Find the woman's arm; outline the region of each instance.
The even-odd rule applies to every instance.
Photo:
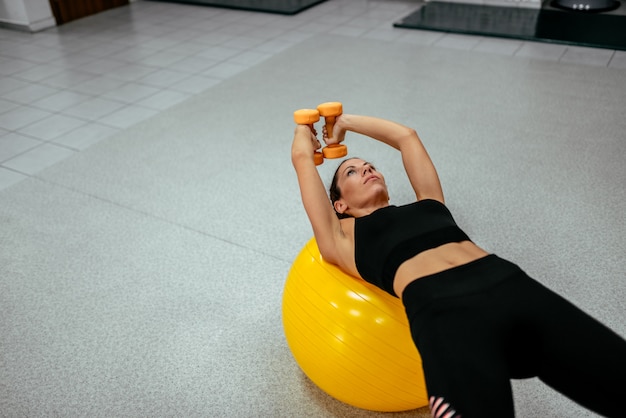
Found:
[[[332,142],[338,142],[343,140],[346,131],[350,131],[370,137],[393,147],[401,152],[404,167],[410,182],[418,200],[427,199],[433,199],[444,203],[444,197],[439,177],[432,161],[418,135],[415,130],[401,124],[387,120],[373,117],[344,114],[337,118],[334,126]]]
[[[328,262],[336,264],[339,262],[337,251],[337,243],[344,237],[340,222],[335,213],[313,159],[314,151],[320,148],[320,144],[315,135],[315,131],[306,125],[297,125],[292,146],[292,163],[296,171],[303,204],[308,217],[311,223],[316,240],[321,254]]]

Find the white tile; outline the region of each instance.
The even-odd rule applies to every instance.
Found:
[[[82,102],[92,97],[92,96],[68,90],[63,90],[39,100],[32,102],[31,105],[45,110],[58,112]]]
[[[30,84],[26,86],[15,90],[13,90],[1,96],[8,100],[23,104],[27,104],[40,99],[51,95],[58,92],[59,90],[55,88],[37,84]]]
[[[104,125],[94,122],[89,122],[84,125],[72,131],[66,133],[54,139],[52,142],[76,150],[82,150],[86,149],[92,145],[117,133],[120,129]]]
[[[178,91],[191,94],[197,94],[202,92],[218,84],[222,81],[221,79],[209,77],[199,76],[192,76],[184,80],[171,86],[172,89]]]
[[[68,70],[73,69],[81,65],[84,65],[90,62],[94,61],[98,59],[98,57],[82,52],[77,52],[64,55],[55,60],[51,62],[51,65],[59,66]]]
[[[96,45],[92,38],[82,37],[77,35],[54,33],[45,31],[47,32],[39,32],[35,34],[35,38],[32,43],[39,46],[59,49],[63,51],[65,56],[81,52],[92,51]],[[98,44],[98,48],[102,46],[102,44]]]
[[[337,27],[348,25],[350,20],[354,19],[354,16],[345,14],[337,14],[333,13],[331,14],[327,14],[320,18],[324,23],[333,25]]]
[[[147,98],[137,102],[136,104],[142,106],[147,107],[158,110],[164,110],[181,102],[192,96],[191,95],[179,91],[167,90],[163,90],[158,93]]]
[[[234,22],[227,25],[220,26],[220,33],[228,34],[232,35],[237,36],[241,35],[255,28],[255,25],[248,24],[244,22]]]
[[[8,93],[12,91],[17,90],[29,86],[29,83],[23,80],[18,79],[13,77],[0,77],[0,96]]]
[[[143,107],[130,105],[116,111],[100,119],[100,122],[114,127],[124,129],[151,117],[157,114],[158,110],[150,109]]]
[[[55,75],[59,73],[65,69],[61,66],[57,66],[47,63],[38,65],[27,70],[21,71],[14,74],[15,77],[21,79],[33,82],[37,82],[45,79]]]
[[[219,60],[227,59],[241,53],[242,51],[236,48],[229,48],[221,46],[213,46],[197,54],[199,56]]]
[[[613,50],[604,49],[572,46],[568,46],[566,51],[560,60],[561,62],[581,64],[586,65],[607,67],[613,55]]]
[[[6,100],[0,99],[0,114],[1,114],[10,110],[17,108],[19,105],[13,102],[8,101]]]
[[[168,69],[192,74],[196,74],[216,65],[220,62],[219,60],[203,57],[195,56],[193,57],[189,57],[175,63],[169,66],[168,65]]]
[[[125,107],[123,103],[96,97],[97,98],[92,98],[64,110],[63,113],[72,116],[83,119],[92,120],[98,119],[112,113],[120,108]]]
[[[626,51],[615,51],[613,57],[612,57],[608,66],[612,68],[626,69]]]
[[[133,83],[129,83],[107,92],[102,97],[127,103],[133,103],[150,96],[160,91],[160,89],[143,84]]]
[[[277,16],[272,22],[271,27],[287,31],[294,29],[298,27],[302,24],[302,20],[297,18],[293,18],[288,16]]]
[[[99,43],[92,43],[84,52],[89,54],[90,56],[103,58],[118,52],[122,51],[128,47],[124,43],[108,42],[101,42]]]
[[[134,81],[150,74],[158,70],[156,69],[158,68],[135,64],[124,63],[124,65],[119,67],[114,71],[106,74],[108,78],[116,79],[126,81]]]
[[[175,46],[182,41],[178,39],[170,39],[164,36],[159,38],[152,38],[151,40],[142,43],[142,46],[159,50],[163,50]],[[171,28],[168,28],[168,32],[172,30]]]
[[[447,34],[439,39],[432,45],[439,47],[449,48],[452,49],[469,50],[474,49],[483,38],[476,36],[457,34]]]
[[[123,80],[119,80],[111,78],[104,76],[97,76],[87,80],[70,87],[72,90],[80,92],[85,94],[92,95],[100,95],[105,93],[111,90],[118,88],[127,82]]]
[[[474,51],[491,53],[501,55],[509,56],[513,56],[523,45],[523,41],[510,39],[494,38],[484,38],[474,47]]]
[[[208,46],[214,46],[222,44],[233,38],[235,35],[221,33],[218,31],[214,31],[212,32],[208,32],[195,38],[194,37],[194,41],[205,45],[205,49]]]
[[[25,175],[5,168],[0,166],[0,191],[14,185],[29,177]]]
[[[243,36],[256,38],[264,40],[268,40],[276,37],[280,35],[287,30],[279,27],[275,27],[271,25],[266,26],[256,27],[255,28],[247,32]]]
[[[134,32],[129,33],[122,37],[114,40],[132,47],[142,45],[146,42],[150,41],[153,37],[151,35],[138,33]],[[155,52],[158,52],[158,49],[152,48],[147,48]]]
[[[279,53],[293,46],[293,43],[287,41],[282,39],[273,39],[257,46],[254,50],[261,52],[271,54]]]
[[[203,34],[203,32],[198,30],[192,29],[188,29],[186,26],[182,29],[177,29],[171,32],[166,35],[167,39],[181,41],[177,44],[170,46],[174,48],[178,51],[185,51],[185,47],[189,44],[194,42],[192,40],[199,36]],[[201,19],[196,19],[195,22],[201,21]],[[167,50],[168,48],[164,48]]]
[[[3,55],[14,57],[20,59],[37,63],[45,63],[53,61],[64,55],[62,51],[50,48],[29,44],[22,44],[13,48],[3,51]]]
[[[335,28],[335,25],[317,21],[312,21],[314,22],[309,22],[302,25],[298,28],[300,31],[312,33],[316,34],[327,33]],[[353,24],[353,21],[350,21],[350,25],[358,26]]]
[[[5,167],[27,175],[33,175],[48,167],[73,155],[75,151],[49,143],[45,143],[1,164]]]
[[[18,106],[18,107],[2,114],[0,114],[0,127],[9,130],[16,130],[30,124],[45,118],[51,115],[51,113],[46,111],[26,106]]]
[[[166,51],[158,52],[154,54],[148,56],[138,61],[142,65],[158,67],[162,68],[172,64],[185,58],[185,55],[174,52]]]
[[[249,24],[254,27],[271,27],[275,20],[276,20],[276,16],[272,14],[266,14],[256,13],[251,15],[246,16],[241,19],[240,22],[245,24]]]
[[[245,65],[250,67],[259,63],[271,57],[273,55],[260,52],[250,50],[234,56],[228,60],[229,62],[241,64]]]
[[[0,163],[16,156],[26,151],[42,144],[42,141],[41,141],[15,133],[10,133],[0,137]]]
[[[162,87],[168,87],[174,84],[179,82],[184,79],[189,77],[189,74],[177,71],[162,69],[150,74],[149,75],[138,80],[138,82],[146,84],[153,86]]]
[[[406,43],[418,45],[432,45],[437,41],[445,36],[445,33],[436,31],[418,30],[408,29],[395,40],[402,43]]]
[[[235,75],[249,68],[249,66],[241,64],[229,62],[224,62],[217,65],[202,73],[203,75],[216,78],[225,79]]]
[[[315,36],[315,33],[302,31],[298,29],[288,31],[276,38],[282,40],[287,41],[295,45],[299,43]]]
[[[78,119],[60,114],[55,114],[20,129],[19,132],[45,141],[51,140],[63,134],[73,130],[85,124],[85,120]]]
[[[346,25],[340,25],[334,29],[329,32],[330,34],[337,35],[356,37],[362,36],[364,34],[370,29],[361,27]]]
[[[169,49],[164,50],[168,52],[173,52],[184,56],[188,58],[206,49],[208,44],[200,42],[195,39],[180,43]]]
[[[558,61],[562,57],[568,46],[557,44],[530,42],[525,42],[523,46],[515,53],[515,56],[545,60]]]
[[[370,39],[386,41],[392,41],[398,38],[402,35],[402,31],[392,28],[377,28],[369,30],[361,36],[365,39]]]
[[[126,49],[114,54],[110,55],[109,58],[121,61],[129,62],[133,63],[137,63],[146,58],[157,53],[158,50],[140,45],[135,45],[129,47]]]
[[[96,78],[97,76],[93,74],[81,71],[71,70],[65,70],[51,77],[45,79],[41,81],[41,83],[50,86],[60,88],[69,88],[86,81]]]
[[[102,58],[76,67],[75,70],[101,75],[103,75],[115,72],[117,69],[126,65],[126,63],[121,61],[117,61],[109,58]]]
[[[346,23],[352,26],[361,27],[371,29],[379,27],[384,26],[380,19],[373,17],[369,17],[366,15],[362,15],[353,18]],[[391,22],[388,24],[391,25]]]
[[[249,36],[237,36],[222,44],[225,47],[230,48],[245,49],[249,49],[254,47],[264,42],[264,39],[261,38],[257,38]]]

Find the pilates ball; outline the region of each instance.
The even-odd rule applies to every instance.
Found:
[[[296,361],[304,373],[321,389],[334,398],[356,407],[374,411],[393,412],[410,410],[426,406],[428,401],[420,357],[411,338],[409,327],[404,308],[400,300],[364,281],[346,274],[338,268],[322,260],[314,237],[305,246],[295,260],[286,279],[282,303],[282,319],[287,342]]]

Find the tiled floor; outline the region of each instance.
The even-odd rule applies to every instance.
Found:
[[[8,187],[134,124],[156,115],[160,112],[229,78],[318,33],[409,43],[528,58],[606,67],[626,70],[626,52],[552,44],[467,36],[393,28],[393,23],[418,8],[421,2],[413,1],[330,0],[295,16],[286,16],[216,8],[139,0],[128,6],[112,10],[36,34],[0,29],[0,189]]]

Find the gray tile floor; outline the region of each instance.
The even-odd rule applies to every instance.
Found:
[[[326,33],[398,43],[410,43],[512,56],[607,67],[626,70],[626,51],[620,51],[393,28],[392,23],[420,7],[420,1],[330,0],[295,16],[285,16],[217,8],[138,0],[129,6],[115,9],[34,34],[0,28],[0,189],[12,186],[114,134],[206,90],[284,50],[319,33]]]
[[[293,17],[143,1],[36,35],[1,30],[0,161],[5,178],[0,200],[0,416],[351,417],[389,417],[348,406],[325,394],[301,373],[287,345],[281,319],[281,296],[294,258],[311,235],[289,158],[293,106],[325,100],[341,100],[356,113],[386,116],[417,127],[435,161],[456,219],[478,244],[522,266],[530,274],[625,336],[626,221],[623,209],[626,198],[624,91],[626,84],[625,53],[395,29],[390,24],[420,6],[418,1],[333,0]],[[513,382],[518,418],[596,416],[532,378]],[[376,142],[353,139],[348,145],[351,155],[373,157],[386,175],[394,205],[414,199],[396,152]],[[430,413],[424,408],[392,416],[425,418]],[[328,181],[336,165],[330,162],[319,167],[321,176]]]

